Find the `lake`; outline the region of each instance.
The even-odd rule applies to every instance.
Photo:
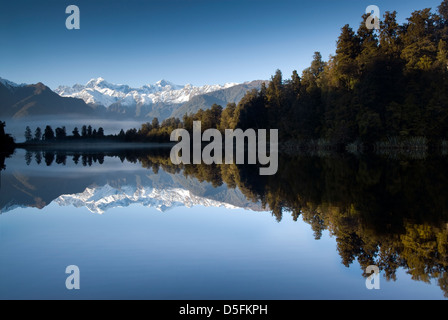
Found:
[[[139,148],[108,150],[16,150],[14,154],[1,159],[0,210],[0,299],[100,299],[211,300],[392,299],[446,299],[448,295],[448,160],[442,156],[422,159],[365,155],[337,154],[313,155],[284,155],[279,158],[279,172],[274,176],[259,176],[257,166],[223,165],[171,165],[168,150]],[[79,290],[69,290],[66,285],[68,266],[78,266]],[[372,264],[378,267],[379,277],[371,280],[365,269]],[[368,289],[366,283],[379,284],[379,289]]]

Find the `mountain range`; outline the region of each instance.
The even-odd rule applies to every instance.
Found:
[[[163,212],[179,206],[192,207],[198,205],[209,207],[224,207],[230,209],[239,208],[231,204],[195,195],[192,191],[181,188],[171,188],[161,189],[144,186],[136,186],[128,185],[117,188],[107,184],[101,187],[95,186],[91,188],[86,188],[83,192],[76,194],[65,194],[52,201],[60,206],[86,207],[92,213],[102,214],[110,209],[118,207],[127,207],[133,204],[139,204],[145,207],[151,207]]]
[[[127,119],[149,121],[156,117],[162,120],[171,117],[181,118],[185,113],[193,113],[201,109],[208,109],[215,103],[224,107],[231,102],[238,103],[249,90],[260,88],[263,81],[254,81],[241,84],[235,83],[230,83],[222,85],[206,85],[197,87],[190,84],[184,85],[177,85],[165,80],[159,81],[155,84],[148,84],[138,88],[133,88],[127,85],[109,83],[104,79],[100,77],[91,80],[84,85],[77,84],[72,86],[60,86],[53,91],[42,83],[32,84],[17,84],[8,80],[0,78],[0,117],[18,119],[30,117],[50,115],[59,116],[65,115],[103,119]]]
[[[194,96],[228,88],[239,85],[235,83],[231,83],[223,85],[207,85],[200,87],[195,87],[189,84],[184,86],[177,85],[165,80],[161,80],[153,85],[149,84],[138,88],[133,88],[127,85],[113,84],[100,77],[101,78],[92,79],[85,85],[81,85],[77,84],[71,87],[65,86],[60,86],[54,91],[64,97],[71,97],[83,99],[87,104],[94,106],[102,106],[108,109],[114,105],[119,105],[126,108],[131,108],[136,106],[149,105],[160,103],[179,104],[189,101]]]

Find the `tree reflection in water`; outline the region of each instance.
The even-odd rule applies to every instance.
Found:
[[[386,159],[372,156],[358,157],[346,154],[323,157],[297,156],[283,156],[279,158],[279,170],[275,176],[260,176],[257,166],[231,165],[189,165],[175,166],[170,162],[169,149],[133,150],[117,150],[96,152],[29,150],[25,156],[26,163],[50,166],[65,165],[71,162],[78,166],[90,166],[104,163],[106,157],[117,157],[123,162],[138,163],[157,174],[160,168],[166,171],[209,182],[215,187],[225,184],[229,188],[239,188],[247,199],[256,202],[260,201],[279,222],[285,214],[290,214],[295,221],[300,217],[312,227],[316,239],[320,238],[325,229],[336,239],[338,251],[343,265],[349,266],[357,259],[363,270],[370,265],[377,265],[388,280],[395,280],[398,268],[404,268],[415,280],[427,282],[435,280],[448,298],[448,167],[444,158],[436,157],[423,160],[413,159]],[[0,168],[5,169],[5,155],[0,158]]]

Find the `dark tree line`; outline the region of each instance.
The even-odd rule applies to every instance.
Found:
[[[151,141],[168,141],[172,130],[182,128],[192,131],[194,121],[201,121],[202,131],[211,128],[221,129],[279,129],[280,141],[323,141],[328,144],[337,145],[356,144],[370,146],[407,145],[433,143],[438,144],[448,138],[448,0],[444,0],[435,14],[429,9],[415,11],[402,26],[397,23],[396,12],[385,12],[378,30],[369,30],[364,23],[368,16],[364,15],[356,32],[348,25],[343,27],[337,42],[336,53],[325,62],[319,52],[315,53],[310,67],[304,70],[301,75],[295,70],[289,79],[284,79],[280,70],[258,90],[249,91],[238,104],[230,103],[225,108],[215,104],[209,109],[186,115],[182,119],[170,118],[160,124],[157,118],[139,128],[120,134],[128,140]]]
[[[88,140],[103,139],[106,137],[104,133],[104,129],[101,127],[97,129],[93,129],[91,125],[87,126],[85,124],[81,129],[81,133],[78,128],[79,127],[75,127],[71,135],[67,135],[67,130],[65,126],[54,129],[49,125],[45,127],[44,131],[39,127],[35,128],[34,135],[29,125],[26,129],[24,135],[27,143],[55,142],[79,140]]]
[[[88,166],[92,166],[94,163],[103,164],[105,157],[109,155],[106,153],[82,153],[78,152],[70,153],[62,151],[57,152],[51,151],[46,151],[36,150],[30,151],[28,150],[25,155],[25,161],[27,165],[30,165],[33,161],[38,165],[45,163],[46,166],[50,166],[54,164],[61,165],[66,165],[68,160],[71,160],[76,165],[80,164],[85,167]]]
[[[394,137],[426,137],[431,141],[444,139],[448,134],[448,1],[444,0],[435,14],[429,9],[415,11],[405,24],[399,25],[396,20],[396,12],[386,12],[381,22],[380,31],[368,30],[365,25],[365,14],[356,33],[349,25],[344,26],[337,42],[336,54],[327,61],[323,61],[320,53],[316,52],[310,67],[304,70],[300,77],[295,70],[290,79],[284,80],[281,71],[278,70],[269,83],[260,90],[249,92],[236,108],[237,126],[243,128],[278,128],[282,140],[319,139],[326,139],[332,143],[348,144],[358,140],[364,143],[372,143]]]

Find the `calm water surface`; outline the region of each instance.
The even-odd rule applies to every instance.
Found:
[[[230,166],[197,166],[177,167],[170,165],[166,152],[152,150],[93,152],[62,151],[57,152],[18,150],[2,163],[0,198],[0,299],[7,299],[372,299],[443,299],[448,289],[448,277],[447,172],[445,159],[410,160],[388,159],[367,160],[351,157],[289,157],[281,160],[279,173],[274,177],[259,177],[257,168]],[[372,264],[380,267],[380,290],[367,290],[365,267]],[[67,290],[65,268],[74,264],[80,268],[80,290]]]

